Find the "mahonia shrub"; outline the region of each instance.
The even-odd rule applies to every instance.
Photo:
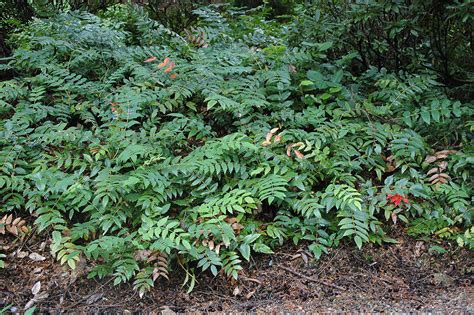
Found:
[[[241,33],[248,29],[240,11],[226,12],[208,6],[195,11],[199,23],[183,35],[172,32],[139,11],[123,6],[114,6],[100,16],[82,12],[63,13],[49,19],[36,19],[11,38],[16,50],[0,68],[16,74],[13,79],[0,82],[0,213],[32,214],[37,231],[51,235],[51,249],[61,263],[74,268],[81,258],[91,262],[90,276],[113,276],[116,284],[131,280],[142,295],[173,267],[183,271],[190,289],[194,286],[196,271],[203,270],[237,279],[245,261],[255,253],[271,254],[273,249],[288,240],[296,244],[304,241],[316,258],[346,240],[360,248],[365,243],[394,242],[386,233],[391,229],[406,229],[410,235],[430,235],[457,240],[460,246],[472,247],[473,104],[449,98],[433,73],[394,73],[371,68],[358,77],[347,70],[354,54],[328,58],[331,40],[291,46],[283,32],[252,20],[253,33]]]

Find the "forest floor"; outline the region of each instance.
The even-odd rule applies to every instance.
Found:
[[[397,236],[398,244],[381,246],[366,246],[358,251],[351,243],[332,250],[318,261],[307,260],[307,254],[302,247],[284,247],[274,254],[255,257],[246,266],[246,270],[238,284],[232,284],[222,277],[213,277],[206,273],[197,276],[198,283],[191,294],[187,294],[186,289],[181,287],[183,272],[170,273],[170,281],[160,280],[152,291],[140,298],[129,283],[113,287],[111,279],[86,279],[87,267],[80,263],[75,271],[59,265],[49,254],[48,243],[39,237],[35,236],[7,248],[6,268],[0,271],[0,310],[8,305],[7,312],[22,312],[26,304],[36,305],[36,311],[53,313],[88,312],[203,312],[256,312],[260,313],[309,311],[330,312],[352,311],[379,312],[385,311],[398,312],[418,311],[427,312],[457,312],[474,313],[474,256],[472,251],[462,250],[445,243],[437,245],[449,249],[449,253],[439,254],[428,242]],[[37,296],[33,300],[32,287]]]

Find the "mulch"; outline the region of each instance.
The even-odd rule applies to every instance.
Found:
[[[50,256],[48,242],[37,235],[26,240],[13,243],[12,238],[0,240],[7,255],[6,268],[0,270],[0,310],[6,308],[6,312],[22,312],[27,304],[36,306],[36,311],[45,313],[98,312],[146,313],[199,312],[255,312],[260,313],[305,312],[453,312],[474,313],[474,252],[457,248],[455,244],[441,243],[435,245],[446,248],[447,254],[432,249],[434,243],[398,236],[398,244],[378,246],[369,244],[359,251],[350,243],[332,250],[318,261],[312,260],[304,245],[297,247],[284,247],[272,255],[255,256],[247,263],[238,283],[234,283],[221,276],[214,277],[208,273],[198,274],[196,287],[189,295],[182,286],[183,275],[180,271],[170,272],[170,281],[162,280],[157,282],[154,289],[141,299],[130,284],[113,285],[111,279],[87,279],[87,265],[79,264],[75,272],[61,265]],[[39,281],[41,286],[33,289],[36,293],[35,299],[31,290]]]

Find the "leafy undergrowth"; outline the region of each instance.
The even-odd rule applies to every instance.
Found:
[[[419,237],[433,236],[457,241],[458,245],[473,248],[472,207],[473,105],[448,97],[434,72],[398,73],[371,68],[357,76],[350,69],[356,53],[337,56],[333,41],[291,44],[287,39],[298,30],[296,24],[281,25],[263,22],[254,33],[244,34],[256,21],[241,18],[239,11],[222,11],[206,8],[194,11],[200,18],[195,30],[182,37],[135,10],[115,5],[99,16],[81,12],[64,13],[48,20],[35,20],[11,38],[16,50],[1,68],[14,74],[14,78],[0,83],[0,210],[3,216],[0,232],[19,236],[38,231],[52,236],[51,251],[61,263],[76,269],[78,262],[88,260],[90,277],[112,276],[114,285],[131,281],[141,296],[154,285],[156,279],[169,278],[170,270],[183,273],[189,290],[194,288],[196,271],[205,270],[236,280],[244,273],[242,260],[249,260],[254,253],[268,254],[288,240],[296,244],[304,240],[315,259],[346,241],[360,248],[366,243],[395,242],[384,232],[390,225]],[[30,214],[33,218],[28,226],[22,220]]]
[[[0,283],[0,310],[18,312],[30,306],[39,313],[102,312],[112,313],[123,312],[142,313],[159,312],[175,313],[194,312],[251,312],[264,313],[309,311],[314,312],[404,312],[416,310],[426,312],[470,312],[474,311],[472,282],[474,269],[473,252],[445,242],[426,242],[395,236],[399,244],[383,246],[369,244],[358,250],[348,243],[334,249],[317,261],[313,260],[304,243],[297,247],[285,246],[276,250],[274,255],[254,255],[250,262],[244,264],[245,272],[241,274],[239,283],[231,284],[222,277],[215,277],[205,272],[197,274],[197,282],[193,292],[188,294],[182,289],[183,273],[170,274],[170,279],[157,281],[154,289],[141,299],[131,283],[120,284],[117,288],[109,279],[98,280],[85,278],[91,265],[81,262],[74,271],[66,266],[61,267],[48,252],[48,240],[38,236],[34,236],[26,241],[10,247],[6,269],[0,270],[0,277],[5,280]]]

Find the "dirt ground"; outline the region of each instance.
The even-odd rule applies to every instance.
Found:
[[[80,265],[74,273],[58,264],[48,253],[48,243],[34,237],[6,248],[6,268],[0,271],[0,310],[6,307],[6,312],[22,312],[27,304],[36,306],[36,311],[53,313],[90,312],[122,312],[126,313],[173,312],[252,312],[263,313],[309,311],[316,312],[344,312],[348,311],[369,312],[460,312],[474,314],[474,256],[472,251],[457,249],[455,245],[445,243],[437,245],[446,248],[450,253],[441,254],[433,250],[430,243],[399,237],[399,244],[382,246],[366,246],[360,251],[349,244],[333,250],[318,261],[313,261],[304,250],[305,246],[283,248],[275,254],[256,257],[246,265],[246,271],[236,285],[221,277],[214,277],[206,273],[198,275],[198,284],[190,295],[181,286],[183,280],[181,272],[170,273],[170,281],[162,280],[157,283],[154,290],[141,299],[130,284],[113,286],[110,278],[101,280],[86,279],[86,267]],[[33,300],[32,287],[37,295]],[[33,288],[38,281],[42,286]]]

